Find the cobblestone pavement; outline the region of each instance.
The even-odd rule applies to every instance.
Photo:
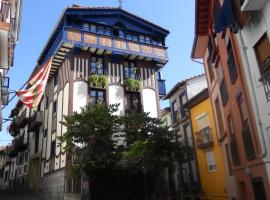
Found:
[[[45,200],[47,199],[43,198],[41,194],[40,194],[25,190],[0,190],[0,200]]]

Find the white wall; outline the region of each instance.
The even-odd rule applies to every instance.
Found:
[[[75,112],[79,112],[81,111],[81,107],[84,107],[87,103],[87,96],[88,92],[87,88],[87,83],[83,81],[78,81],[74,83],[73,101],[73,111]]]
[[[186,82],[187,94],[187,98],[190,99],[200,92],[204,89],[208,87],[207,84],[206,76],[204,75],[205,76],[200,76],[196,78],[193,78],[189,80]]]
[[[152,117],[158,117],[158,113],[157,100],[157,95],[155,91],[151,89],[145,88],[147,89],[143,89],[141,93],[142,95],[143,106],[144,112],[148,112],[150,113],[149,116]]]
[[[120,104],[118,108],[119,108],[118,113],[117,111],[117,115],[121,115],[120,116],[124,115],[124,88],[121,86],[115,85],[111,85],[108,90],[109,95],[108,99],[109,101],[109,105],[112,104]]]

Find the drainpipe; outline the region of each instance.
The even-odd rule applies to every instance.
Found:
[[[245,45],[241,31],[240,29],[238,34],[236,34],[236,35],[241,46],[240,50],[241,50],[244,63],[247,67],[246,68],[246,72],[248,80],[247,80],[248,82],[251,86],[251,96],[255,97],[254,100],[255,107],[254,108],[255,115],[255,119],[258,125],[258,130],[259,134],[258,134],[261,141],[262,142],[261,147],[261,152],[259,156],[259,158],[264,158],[266,157],[268,153],[267,150],[265,137],[263,131],[262,123],[259,110],[258,102],[256,98],[256,95],[254,86],[252,82],[252,73],[251,73],[249,61],[248,62],[247,48]],[[257,116],[259,117],[256,117]]]

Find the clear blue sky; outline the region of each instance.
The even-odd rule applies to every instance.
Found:
[[[169,60],[168,64],[163,68],[163,76],[166,80],[167,91],[169,91],[177,81],[199,74],[203,73],[203,67],[190,59],[190,54],[193,42],[194,34],[194,4],[195,0],[189,0],[185,1],[177,0],[123,0],[123,8],[163,27],[170,31],[167,41]],[[16,47],[15,52],[15,60],[14,65],[9,72],[9,76],[11,81],[10,89],[19,89],[23,83],[27,80],[49,36],[64,8],[73,4],[78,4],[86,6],[118,6],[118,0],[30,0],[24,0],[21,28],[19,42]],[[7,131],[7,126],[10,122],[6,122],[3,126],[2,132],[0,134],[0,145],[10,143],[11,139]],[[3,117],[8,118],[10,111],[18,100],[16,97],[3,111]],[[161,105],[163,107],[167,106],[168,102],[162,102]]]

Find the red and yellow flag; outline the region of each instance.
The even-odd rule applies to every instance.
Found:
[[[50,71],[52,62],[52,59],[49,59],[39,70],[28,82],[30,86],[28,89],[24,90],[18,90],[16,93],[17,95],[20,99],[23,104],[32,109],[36,109],[38,106],[42,98],[43,93],[45,89]]]

